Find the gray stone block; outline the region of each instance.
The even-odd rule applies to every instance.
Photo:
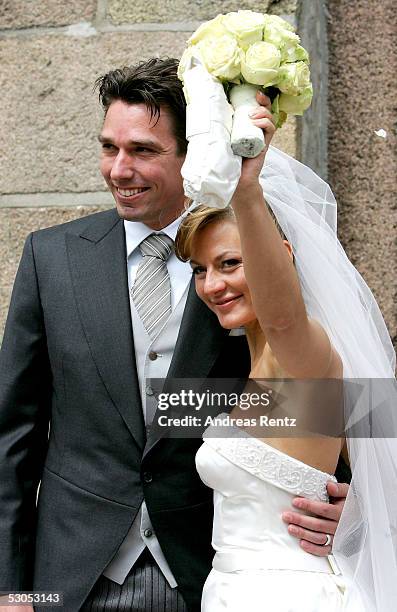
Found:
[[[0,29],[17,29],[26,28],[34,26],[62,26],[83,21],[92,21],[95,15],[97,2],[94,0],[69,0],[65,2],[54,0],[0,0]]]
[[[98,169],[100,148],[96,138],[101,126],[102,113],[92,88],[95,78],[112,68],[127,65],[155,54],[161,56],[170,55],[179,56],[185,46],[186,33],[154,32],[137,32],[121,33],[117,32],[86,38],[72,38],[61,36],[36,37],[27,39],[9,39],[0,41],[0,61],[4,68],[0,76],[3,110],[3,121],[0,125],[0,194],[25,194],[45,192],[92,192],[103,190],[105,185]],[[281,132],[288,139],[286,127]]]
[[[395,119],[397,57],[395,42],[397,19],[394,0],[385,0],[379,3],[369,3],[364,0],[357,0],[353,4],[347,0],[328,3],[330,13],[329,28],[329,178],[339,205],[339,234],[349,256],[362,274],[377,298],[392,337],[397,348],[397,207],[397,139]],[[381,127],[386,131],[386,139],[375,134]],[[380,46],[373,43],[381,40]]]
[[[72,209],[52,208],[18,209],[0,209],[0,260],[2,264],[0,268],[0,343],[2,337],[14,279],[27,235],[33,231],[69,221],[105,209],[101,207],[77,207]]]
[[[301,37],[302,44],[309,53],[311,78],[314,93],[311,106],[304,114],[300,126],[300,140],[302,161],[309,166],[325,180],[327,180],[328,164],[327,156],[328,152],[327,130],[328,126],[328,49],[326,11],[325,0],[319,0],[315,3],[310,0],[301,0],[299,14],[299,33]]]
[[[213,18],[219,13],[225,13],[241,9],[249,9],[258,12],[267,12],[269,7],[272,3],[271,0],[241,0],[239,3],[234,0],[197,0],[193,1],[185,0],[153,0],[151,3],[144,0],[109,0],[108,7],[108,15],[112,23],[117,24],[152,22],[163,22],[204,21]]]
[[[275,146],[283,151],[288,154],[294,157],[299,157],[297,142],[298,121],[296,117],[290,115],[285,123],[281,129],[277,130],[271,144]]]
[[[103,190],[104,183],[98,169],[99,147],[97,136],[101,126],[102,112],[92,90],[95,79],[110,69],[130,64],[153,55],[166,56],[179,56],[185,45],[186,33],[131,32],[127,33],[110,33],[88,38],[73,38],[62,36],[34,37],[26,39],[11,38],[0,40],[0,63],[2,67],[0,78],[3,114],[0,126],[0,193],[83,192]]]
[[[298,9],[299,4],[299,0],[273,0],[270,4],[268,13],[275,14],[281,16],[294,14]]]

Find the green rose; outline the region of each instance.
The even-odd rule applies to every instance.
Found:
[[[229,33],[223,25],[223,15],[219,15],[213,19],[202,24],[199,27],[188,40],[188,45],[196,44],[200,41],[206,38],[211,37],[218,37]]]
[[[289,95],[296,96],[302,93],[310,84],[310,71],[307,63],[301,61],[294,63],[286,63],[281,65],[279,72],[279,78],[277,84],[277,86],[280,91]]]
[[[241,63],[241,73],[247,83],[262,85],[264,87],[269,86],[277,82],[281,56],[279,50],[273,45],[263,41],[252,44],[242,58]]]
[[[242,52],[235,39],[229,35],[222,35],[224,36],[203,39],[197,45],[206,68],[212,75],[226,81],[231,81],[240,75],[241,69],[241,58]]]
[[[265,17],[263,14],[247,10],[240,10],[237,12],[231,12],[223,16],[223,26],[228,30],[230,34],[237,38],[239,46],[244,50],[248,49],[249,46],[255,43],[263,40],[263,30],[265,22]]]
[[[305,110],[310,106],[312,100],[313,94],[313,89],[311,83],[303,91],[300,95],[296,96],[289,95],[284,93],[280,94],[279,99],[279,111],[289,114],[298,115],[302,115]]]

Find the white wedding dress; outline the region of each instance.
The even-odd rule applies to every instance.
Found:
[[[204,442],[196,454],[196,467],[203,482],[214,490],[214,518],[212,544],[216,552],[212,569],[205,583],[202,598],[202,612],[326,612],[342,611],[346,592],[343,580],[332,557],[319,557],[308,554],[300,547],[299,540],[291,536],[281,518],[282,512],[293,509],[291,502],[295,495],[327,502],[326,482],[334,478],[283,453],[233,426],[217,424],[209,427],[204,434]]]

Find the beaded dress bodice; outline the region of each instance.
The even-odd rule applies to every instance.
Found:
[[[301,496],[315,500],[328,501],[326,486],[327,481],[336,479],[332,476],[303,463],[251,436],[242,430],[232,426],[215,425],[209,427],[204,434],[204,442],[198,451],[196,457],[196,465],[202,481],[214,490],[214,509],[213,546],[216,551],[228,551],[232,550],[259,551],[274,554],[275,550],[294,551],[294,555],[306,555],[299,544],[299,540],[291,536],[281,518],[281,513],[293,509],[291,502],[295,496]],[[319,559],[319,564],[327,562],[326,558]]]

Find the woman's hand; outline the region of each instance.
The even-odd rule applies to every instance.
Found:
[[[256,97],[259,107],[251,114],[251,118],[256,126],[260,128],[264,131],[265,141],[265,148],[260,155],[264,157],[267,149],[273,137],[276,130],[272,113],[271,112],[271,101],[269,97],[262,92],[258,90]]]

